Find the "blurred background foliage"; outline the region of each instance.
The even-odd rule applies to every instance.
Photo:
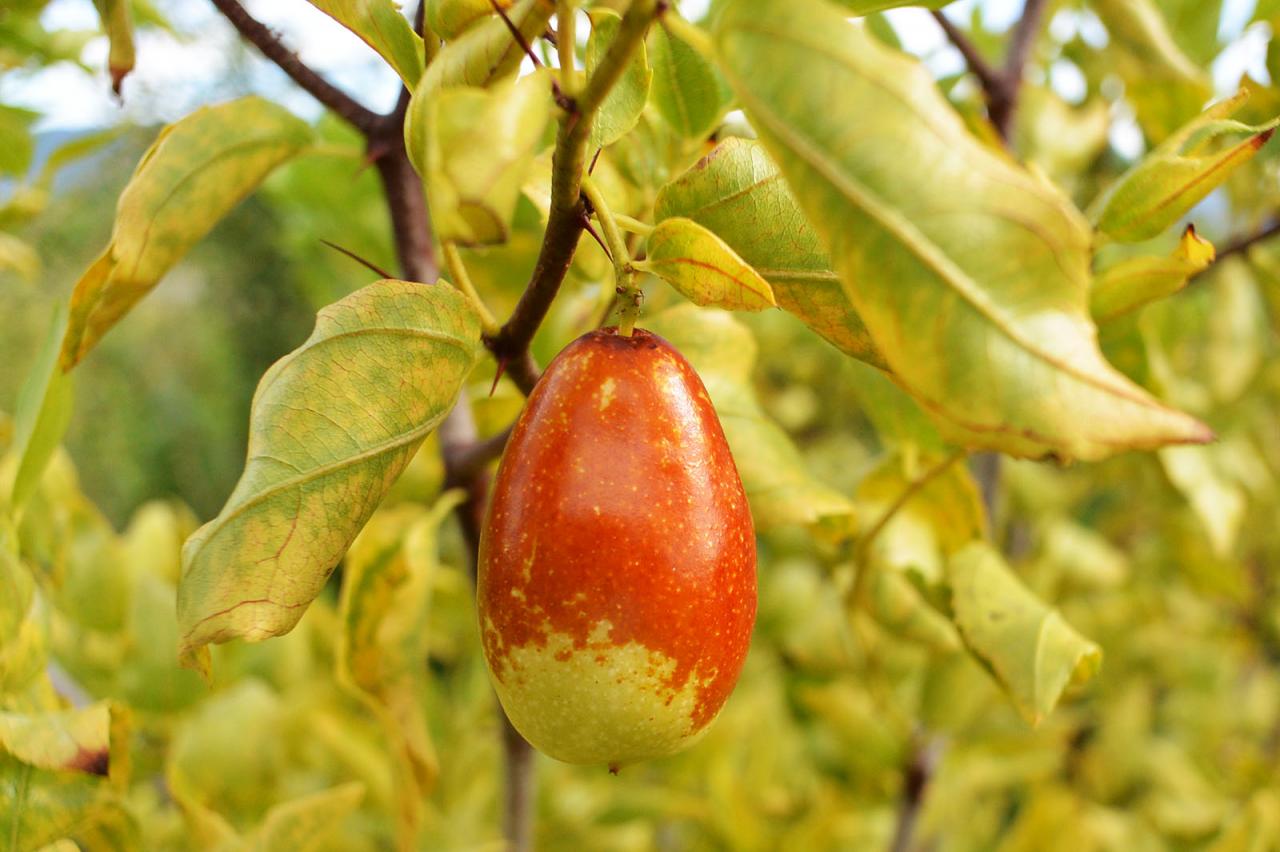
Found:
[[[1280,488],[1280,245],[1263,243],[1217,266],[1104,342],[1121,368],[1212,425],[1222,440],[1208,449],[1139,454],[1072,468],[1006,460],[991,532],[1020,578],[1105,651],[1103,672],[1033,730],[961,646],[949,622],[919,617],[916,585],[876,588],[871,619],[851,620],[844,602],[854,575],[847,551],[793,523],[766,529],[760,541],[760,618],[741,685],[704,741],[686,753],[609,774],[539,758],[537,838],[539,849],[886,849],[908,819],[920,849],[975,850],[1280,850]],[[83,848],[389,848],[407,820],[424,849],[500,849],[500,728],[479,648],[463,543],[452,519],[440,524],[441,474],[431,441],[348,557],[347,574],[413,561],[427,586],[418,602],[428,657],[411,681],[431,735],[425,772],[413,782],[396,736],[342,669],[345,608],[336,580],[288,637],[216,648],[213,687],[176,667],[173,598],[181,540],[220,506],[242,467],[248,402],[261,373],[308,334],[315,310],[371,280],[368,271],[319,243],[328,238],[389,269],[394,261],[382,198],[352,134],[330,118],[317,120],[325,150],[284,167],[197,247],[78,370],[72,428],[22,521],[23,556],[55,593],[44,610],[52,684],[79,705],[108,699],[110,719],[131,715],[130,773],[106,778],[6,755],[0,801],[22,797],[48,843],[70,835]],[[1280,7],[1270,2],[1056,2],[1036,50],[1014,136],[1019,152],[1086,205],[1119,173],[1247,71],[1254,94],[1240,119],[1258,123],[1276,116]],[[156,129],[125,124],[45,186],[39,176],[50,151],[90,136],[42,131],[39,117],[2,107],[0,137],[0,400],[9,410],[54,309],[108,238],[114,200]],[[869,411],[867,368],[842,356],[786,313],[740,316],[760,351],[752,382],[764,412],[796,441],[813,476],[875,516],[863,487],[871,471],[913,467]],[[0,64],[10,76],[70,63],[107,86],[90,62],[97,35],[45,26],[45,2],[22,0],[0,9]],[[1278,146],[1271,145],[1188,217],[1221,246],[1276,217]],[[631,213],[643,212],[656,186],[702,151],[669,156],[660,120],[648,114],[596,177],[630,189]],[[477,284],[503,316],[532,269],[541,225],[535,204],[523,198],[510,244],[465,254]],[[924,55],[951,100],[982,134],[980,94],[922,12],[869,19],[874,32]],[[606,258],[586,242],[535,350],[543,363],[596,316]],[[956,3],[949,12],[995,60],[1011,20],[1006,3]],[[490,365],[472,377],[477,419],[489,435],[511,422],[520,400],[505,383],[489,398]],[[175,3],[134,4],[139,27],[194,42]],[[207,86],[210,101],[263,87],[239,58]],[[0,814],[0,841],[20,849],[17,809]],[[1132,21],[1135,7],[1164,16],[1163,40]],[[1178,237],[1170,232],[1134,250],[1167,255]],[[14,583],[3,611],[23,611],[32,594]],[[652,287],[647,310],[656,314],[677,297]]]

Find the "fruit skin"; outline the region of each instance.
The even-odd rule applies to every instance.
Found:
[[[724,704],[741,671],[756,613],[756,560],[754,530],[743,487],[709,397],[691,365],[665,340],[639,328],[628,338],[604,328],[575,340],[547,367],[514,428],[498,472],[479,547],[478,610],[485,654],[499,699],[516,729],[538,749],[565,762],[619,765],[675,752],[699,736]]]

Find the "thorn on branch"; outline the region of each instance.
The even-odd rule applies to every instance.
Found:
[[[349,249],[325,239],[321,239],[320,242],[330,248],[335,250],[362,265],[385,279],[393,279],[397,276],[395,276]]]

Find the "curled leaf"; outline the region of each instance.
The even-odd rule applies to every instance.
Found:
[[[436,234],[440,240],[471,246],[505,242],[509,236],[520,190],[550,116],[551,95],[545,74],[540,73],[495,85],[490,89],[459,86],[414,94],[405,133],[410,147],[410,157],[423,176]]]
[[[659,276],[696,304],[733,310],[760,311],[777,305],[773,292],[766,281],[715,234],[692,220],[678,217],[663,220],[648,237],[646,259],[634,264],[636,268]]]
[[[1003,687],[1022,716],[1035,726],[1055,707],[1066,688],[1089,680],[1101,666],[1102,651],[1026,588],[991,545],[975,541],[957,552],[948,562],[947,570],[952,590],[953,617],[969,650],[985,664]]]
[[[93,0],[108,38],[108,69],[112,82],[112,88],[116,95],[120,94],[124,78],[134,69],[136,58],[132,14],[130,0]]]
[[[491,0],[425,0],[425,23],[432,33],[448,41],[454,40],[471,26],[493,14],[494,8]],[[512,0],[498,0],[498,6],[506,10],[512,5]]]
[[[846,354],[882,366],[883,362],[865,326],[846,295],[815,230],[806,219],[789,186],[761,143],[732,136],[720,143],[699,162],[660,190],[655,205],[656,218],[687,217],[710,229],[768,281],[780,305]]]
[[[1087,309],[1090,233],[1080,214],[1059,191],[972,137],[921,64],[883,45],[822,0],[765,0],[728,5],[718,22],[715,38],[722,67],[745,109],[828,249],[845,291],[897,379],[932,414],[946,438],[958,444],[1024,456],[1097,459],[1121,450],[1209,440],[1209,430],[1191,417],[1167,408],[1117,371],[1103,359]]]
[[[164,128],[143,157],[119,199],[111,242],[77,283],[71,297],[69,325],[62,345],[61,362],[64,371],[76,365],[107,331],[160,281],[161,277],[277,166],[301,152],[312,139],[309,126],[280,106],[257,97],[247,97],[216,106],[203,108]]]
[[[1099,230],[1116,240],[1134,242],[1154,237],[1170,226],[1227,179],[1235,169],[1249,161],[1270,138],[1280,118],[1256,127],[1226,119],[1248,99],[1248,91],[1243,91],[1213,106],[1178,130],[1122,176],[1102,207],[1097,223]]]
[[[247,462],[243,474],[219,516],[196,531],[184,546],[177,606],[183,664],[209,672],[206,645],[239,637],[254,641],[286,633],[297,623],[361,528],[429,432],[447,415],[478,356],[480,329],[478,319],[464,298],[449,287],[384,280],[368,286],[319,312],[313,335],[300,347],[273,365],[261,379],[252,404]]]
[[[1107,268],[1096,276],[1090,294],[1090,310],[1095,322],[1102,324],[1115,319],[1151,302],[1169,296],[1183,288],[1191,277],[1206,269],[1214,261],[1215,249],[1211,243],[1197,234],[1193,225],[1188,225],[1178,246],[1171,255],[1164,257],[1143,256],[1126,259]]]

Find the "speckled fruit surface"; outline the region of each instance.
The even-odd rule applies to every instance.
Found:
[[[493,488],[479,554],[478,608],[485,655],[501,702],[516,728],[538,749],[563,761],[616,766],[677,751],[702,733],[727,700],[745,659],[756,612],[756,557],[753,525],[742,485],[710,399],[691,365],[662,338],[639,329],[629,338],[604,328],[577,339],[551,363],[530,397],[508,443]]]

